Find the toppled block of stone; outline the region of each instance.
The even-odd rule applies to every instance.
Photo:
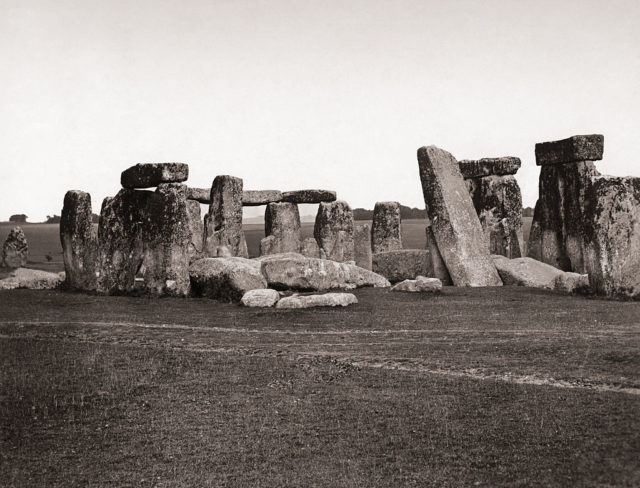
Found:
[[[462,176],[466,179],[490,176],[498,176],[515,175],[521,166],[521,162],[520,158],[514,157],[498,157],[496,158],[483,158],[479,160],[465,160],[459,161],[459,165]]]
[[[189,275],[191,279],[193,295],[226,301],[240,301],[247,291],[267,288],[267,284],[258,267],[259,263],[255,263],[248,259],[237,257],[229,258],[203,258],[192,263],[189,267]]]
[[[248,257],[248,251],[242,225],[242,211],[243,181],[239,178],[227,175],[220,175],[215,178],[212,185],[211,194],[212,200],[204,225],[205,229],[204,244],[205,255],[212,257],[218,256],[218,247],[226,246],[233,256]]]
[[[414,280],[405,280],[395,285],[390,289],[393,291],[416,292],[427,293],[436,293],[442,291],[442,282],[436,278],[430,278],[419,276]]]
[[[282,201],[299,204],[315,204],[325,202],[332,202],[336,201],[337,196],[335,191],[311,189],[301,190],[285,192],[282,195]]]
[[[262,239],[260,247],[261,255],[288,252],[299,252],[301,248],[301,226],[298,206],[292,203],[283,202],[279,203],[268,203],[265,214],[265,231],[266,237]]]
[[[366,286],[381,287],[387,287],[391,284],[382,276],[351,264],[335,262],[330,260],[300,257],[288,257],[284,254],[281,259],[276,256],[261,261],[261,271],[270,287],[280,290],[288,289],[318,291],[341,288],[348,289]]]
[[[369,224],[357,224],[354,229],[354,259],[357,266],[368,270],[372,270],[372,259],[371,236],[371,232]]]
[[[246,292],[241,299],[242,304],[247,307],[272,307],[280,300],[280,294],[276,290],[270,289],[254,289]]]
[[[539,288],[554,289],[556,280],[564,272],[545,263],[526,257],[511,259],[498,255],[493,255],[496,266],[505,285],[512,285]]]
[[[383,252],[399,250],[402,249],[401,220],[400,206],[398,202],[377,202],[374,207],[372,224],[371,241],[371,246],[373,254]]]
[[[578,135],[565,139],[551,142],[537,143],[535,147],[536,164],[540,166],[549,165],[562,164],[581,161],[592,161],[601,160],[603,156],[604,142],[604,136],[599,134],[593,134],[591,135]]]
[[[9,233],[3,245],[2,254],[0,264],[5,267],[18,268],[26,265],[28,258],[28,244],[23,231],[20,226],[15,226]]]
[[[434,276],[431,254],[428,250],[410,249],[405,250],[397,250],[373,254],[372,265],[372,271],[388,279],[391,283],[395,283],[405,280],[412,280],[419,276],[425,276],[430,277]]]
[[[141,163],[133,166],[122,172],[121,177],[121,184],[123,188],[133,189],[136,188],[146,188],[155,187],[162,183],[178,183],[188,180],[188,165],[183,163],[171,162],[169,163]]]
[[[60,287],[65,278],[65,272],[54,273],[25,268],[18,268],[10,272],[8,277],[0,279],[0,290],[18,289],[19,288],[39,290],[46,289],[54,289]]]
[[[257,206],[266,205],[270,203],[276,203],[282,201],[283,197],[282,193],[278,190],[244,190],[242,198],[242,204],[245,206]]]
[[[65,286],[70,289],[89,291],[96,289],[98,249],[97,230],[93,224],[91,198],[89,193],[76,190],[70,190],[65,194],[59,229],[65,270]]]
[[[354,222],[353,213],[349,205],[343,201],[337,201],[333,202],[322,202],[319,206],[314,228],[314,236],[320,248],[322,257],[328,259],[340,262],[353,261],[355,252],[354,245]]]
[[[314,237],[310,237],[304,239],[301,246],[300,254],[306,257],[316,258],[320,258],[320,249]]]
[[[458,163],[451,154],[434,146],[429,146],[418,149],[418,159],[423,192],[428,215],[438,248],[453,282],[457,286],[501,286],[502,282],[489,254],[486,240],[472,201],[459,169]]]
[[[276,304],[276,308],[281,309],[293,309],[317,307],[325,307],[346,306],[358,303],[357,297],[350,293],[326,293],[321,295],[296,295],[283,298]]]
[[[196,201],[203,204],[211,204],[211,188],[197,188],[187,187],[187,199]]]

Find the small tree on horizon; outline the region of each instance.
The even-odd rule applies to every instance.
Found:
[[[16,215],[12,215],[9,219],[9,222],[20,223],[26,223],[28,216],[24,214],[14,214]]]

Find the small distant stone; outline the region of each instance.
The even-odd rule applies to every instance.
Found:
[[[292,309],[318,307],[322,307],[349,306],[347,305],[358,303],[356,296],[350,293],[328,293],[320,295],[296,295],[280,299],[276,305],[276,308],[281,309]]]
[[[13,268],[18,268],[26,265],[28,257],[28,244],[23,231],[20,226],[15,226],[9,233],[3,247],[0,261],[0,265]]]
[[[284,192],[282,195],[282,201],[287,202],[301,204],[315,204],[325,202],[333,202],[337,200],[337,195],[335,191],[310,189],[308,190],[303,190]]]
[[[555,164],[561,164],[582,161],[595,161],[603,159],[604,141],[604,136],[599,134],[593,134],[591,135],[578,135],[565,139],[556,141],[540,143],[536,144],[535,149],[536,162],[537,166]]]
[[[459,165],[462,175],[465,179],[489,176],[498,176],[515,175],[521,166],[521,162],[520,158],[514,157],[499,157],[497,158],[485,158],[478,160],[465,160],[459,161]]]
[[[394,285],[391,289],[391,291],[395,291],[431,293],[442,291],[442,282],[436,278],[430,278],[419,276],[414,280],[406,280]]]
[[[131,167],[121,173],[121,183],[122,187],[131,189],[155,187],[162,183],[177,183],[182,182],[188,179],[188,165],[183,163],[172,162],[170,163],[141,163]]]
[[[246,292],[241,299],[242,304],[247,307],[272,307],[280,300],[280,294],[276,290],[270,289],[254,289]]]
[[[283,194],[278,190],[247,190],[243,191],[242,200],[242,206],[259,206],[282,201]]]
[[[211,193],[211,188],[195,188],[187,187],[187,199],[192,200],[198,201],[199,203],[206,204],[211,204],[211,199],[210,195]]]

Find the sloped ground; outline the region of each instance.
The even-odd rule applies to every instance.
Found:
[[[370,289],[356,291],[360,303],[347,309],[289,310],[256,310],[199,299],[146,299],[18,290],[0,293],[0,478],[6,486],[635,486],[640,485],[640,438],[640,304],[557,295],[546,291],[504,287],[489,289],[446,288],[441,296],[420,296]]]

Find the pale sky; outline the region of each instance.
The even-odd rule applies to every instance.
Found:
[[[190,164],[190,186],[208,187],[217,173],[243,177],[245,189],[331,189],[354,207],[373,208],[375,201],[396,200],[409,206],[424,207],[416,156],[417,147],[434,144],[463,159],[510,155],[521,157],[523,165],[517,176],[526,206],[535,205],[539,170],[534,159],[534,143],[581,134],[604,133],[606,154],[597,167],[605,174],[639,175],[640,87],[640,1],[628,1],[417,1],[334,1],[100,0],[0,0],[0,63],[3,68],[0,95],[0,221],[15,213],[26,213],[31,221],[41,221],[49,214],[60,214],[64,193],[71,188],[90,192],[96,214],[104,197],[118,192],[121,171],[138,162],[180,161]]]

